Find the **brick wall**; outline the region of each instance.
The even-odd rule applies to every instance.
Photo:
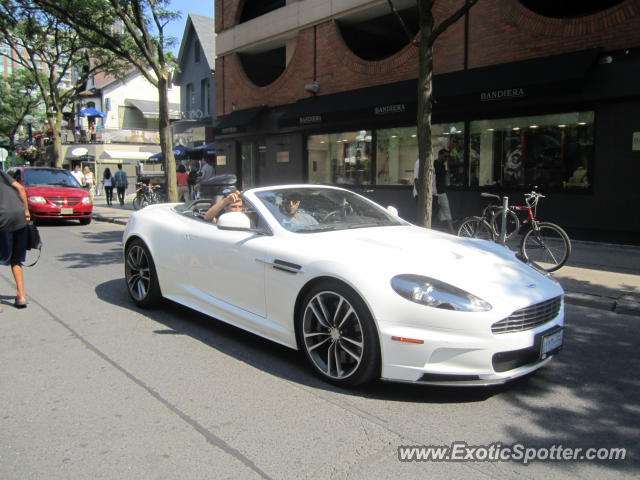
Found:
[[[409,45],[391,57],[381,61],[370,62],[362,60],[352,53],[345,44],[336,25],[330,21],[302,30],[298,35],[294,54],[284,72],[275,82],[265,87],[256,87],[246,76],[236,55],[232,54],[216,60],[216,73],[217,115],[223,115],[232,111],[262,105],[273,106],[291,103],[311,95],[304,90],[304,84],[313,81],[314,61],[314,32],[316,40],[316,79],[320,84],[320,95],[416,78],[418,70],[418,52],[416,47]],[[606,51],[640,47],[640,0],[628,0],[617,6],[590,17],[567,20],[548,19],[528,11],[516,0],[482,0],[472,8],[469,17],[468,67],[472,68],[599,47]],[[464,19],[460,19],[440,37],[434,46],[434,68],[436,74],[464,69]],[[244,0],[216,0],[216,32],[232,28],[239,17]],[[433,11],[437,22],[452,13],[463,0],[440,0]]]

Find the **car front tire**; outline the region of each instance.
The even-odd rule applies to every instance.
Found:
[[[139,239],[133,239],[127,246],[125,252],[125,276],[127,284],[127,288],[130,296],[137,305],[144,308],[150,308],[160,304],[162,297],[154,262],[148,249],[144,242]]]
[[[87,218],[83,218],[79,219],[80,224],[82,225],[86,225],[90,224],[92,220],[91,217],[85,217]]]
[[[314,286],[305,296],[297,322],[298,343],[308,362],[316,374],[329,383],[341,386],[353,386],[365,383],[379,377],[381,360],[379,341],[376,327],[368,308],[358,294],[349,287],[337,281],[328,281]]]

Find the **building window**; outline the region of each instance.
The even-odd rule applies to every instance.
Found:
[[[417,127],[400,127],[375,131],[376,139],[376,185],[411,185],[413,181],[413,174],[415,162],[418,157]],[[440,149],[445,148],[450,152],[450,163],[448,167],[450,185],[467,185],[464,164],[464,123],[448,123],[446,124],[433,124],[431,128],[432,132],[432,150],[434,159]]]
[[[263,15],[286,5],[286,0],[245,0],[240,17],[239,23],[243,23]]]
[[[623,2],[623,0],[599,0],[596,2],[578,1],[536,0],[520,0],[520,3],[528,9],[540,15],[553,18],[565,19],[578,18],[595,14],[599,12],[613,7]]]
[[[185,102],[187,106],[187,110],[190,111],[194,110],[195,106],[195,94],[194,87],[192,83],[188,83],[186,87],[185,98]]]
[[[372,132],[367,130],[360,131],[315,135],[308,137],[309,182],[323,184],[339,184],[366,185],[371,183],[372,175],[372,163],[371,152]]]
[[[194,59],[195,63],[199,63],[200,61],[201,53],[201,49],[200,42],[196,40],[194,44]]]
[[[208,116],[210,113],[209,105],[210,103],[209,95],[210,91],[209,86],[209,79],[201,79],[201,106],[200,108],[202,112],[203,116]]]
[[[469,186],[495,186],[526,189],[534,185],[545,190],[563,189],[570,190],[585,190],[591,186],[590,173],[593,156],[593,112],[575,112],[571,113],[476,121],[470,123]]]

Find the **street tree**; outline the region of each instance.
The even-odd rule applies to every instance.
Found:
[[[418,11],[419,33],[415,36],[410,32],[394,4],[392,0],[387,0],[391,11],[395,14],[408,36],[410,42],[419,48],[419,53],[417,133],[419,156],[419,174],[417,183],[418,199],[417,209],[418,213],[417,224],[427,227],[431,227],[432,219],[432,181],[434,174],[433,157],[431,135],[431,120],[433,104],[433,46],[438,37],[468,12],[479,0],[462,0],[462,5],[452,14],[436,25],[434,18],[434,5],[437,0],[416,0]]]
[[[52,164],[58,167],[62,166],[61,132],[64,112],[70,110],[74,102],[85,88],[89,77],[99,71],[121,68],[116,58],[88,46],[76,32],[54,16],[40,10],[29,0],[4,0],[0,5],[0,41],[10,48],[8,52],[2,54],[11,58],[15,68],[27,71],[37,87],[45,109],[53,147]]]
[[[108,51],[136,68],[144,78],[157,88],[159,103],[159,131],[162,153],[165,160],[165,172],[168,197],[170,201],[177,201],[176,165],[173,150],[173,142],[170,128],[168,92],[175,60],[169,49],[175,44],[176,39],[165,34],[165,29],[170,22],[179,18],[180,13],[168,10],[169,0],[84,0],[80,3],[76,0],[34,0],[41,8],[55,16],[77,31],[83,39],[98,48]]]
[[[0,79],[0,139],[7,140],[9,152],[14,151],[16,135],[26,116],[37,112],[42,100],[35,81],[28,70],[21,69],[13,72],[7,76]]]

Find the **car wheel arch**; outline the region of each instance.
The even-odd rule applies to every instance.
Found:
[[[293,316],[293,321],[295,329],[296,345],[298,351],[302,347],[299,343],[299,326],[296,320],[302,312],[303,302],[308,292],[317,285],[327,282],[338,283],[351,290],[353,294],[359,297],[368,311],[371,317],[374,321],[374,327],[379,338],[380,337],[379,330],[376,319],[369,304],[361,293],[354,287],[344,280],[334,276],[324,275],[309,280],[299,291],[295,302]]]

